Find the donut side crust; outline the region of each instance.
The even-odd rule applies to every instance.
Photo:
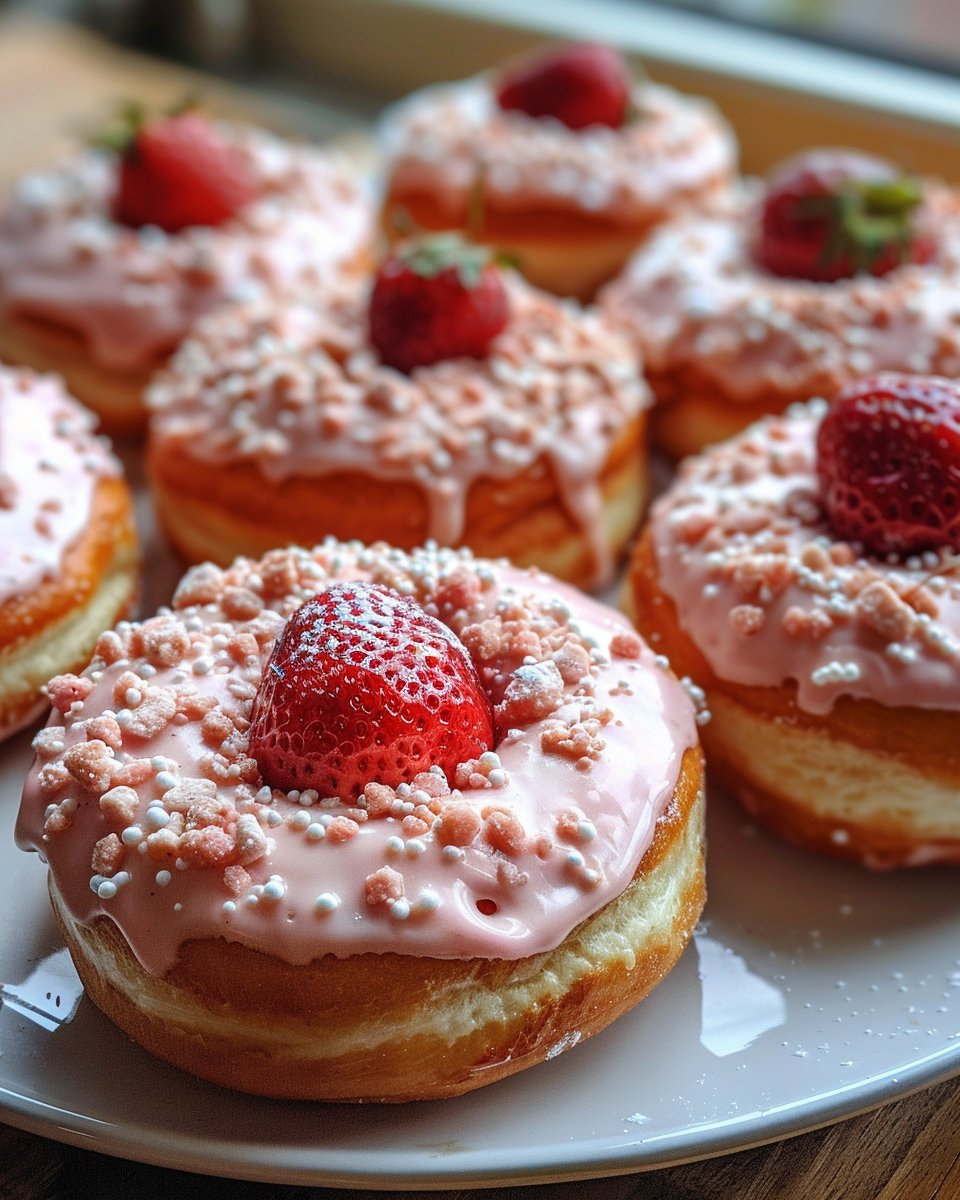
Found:
[[[767,416],[782,413],[793,403],[805,402],[813,392],[806,388],[792,390],[770,386],[758,395],[741,397],[720,386],[695,367],[658,371],[647,367],[647,380],[655,397],[655,405],[650,418],[650,442],[675,462],[699,452],[708,446],[728,440],[753,423]],[[828,382],[823,390],[824,394],[832,394],[836,385]]]
[[[679,623],[676,605],[659,587],[655,550],[648,530],[635,548],[628,576],[625,607],[654,649],[667,655],[676,674],[690,676],[705,690],[712,719],[700,729],[711,777],[723,785],[763,823],[794,842],[813,850],[880,868],[937,862],[960,863],[960,712],[885,705],[866,699],[841,697],[828,714],[805,713],[797,704],[795,683],[775,687],[748,687],[719,679]]]
[[[254,1093],[284,1098],[392,1102],[460,1095],[557,1054],[600,1030],[647,995],[675,964],[693,931],[705,900],[703,768],[699,749],[686,751],[674,796],[633,879],[623,893],[577,927],[556,949],[520,960],[455,960],[395,955],[323,956],[304,966],[292,966],[263,953],[218,938],[188,942],[163,980],[146,974],[114,923],[103,916],[87,927],[66,913],[52,879],[49,886],[55,914],[90,998],[131,1037],[159,1057],[212,1082]]]
[[[148,468],[160,521],[177,550],[191,563],[210,560],[224,566],[240,555],[258,557],[270,549],[290,544],[314,545],[330,534],[342,540],[387,541],[405,550],[422,545],[430,535],[428,501],[424,490],[415,483],[379,479],[357,471],[337,471],[321,475],[291,477],[275,485],[267,482],[253,463],[201,464],[177,448],[152,438],[148,448]],[[518,566],[536,565],[561,578],[588,586],[597,572],[591,546],[565,505],[549,462],[543,457],[512,479],[479,478],[471,487],[466,500],[464,528],[460,541],[481,557],[508,557]],[[647,497],[648,483],[643,455],[646,414],[641,414],[616,436],[598,480],[604,506],[604,535],[613,559],[621,555],[637,525]]]
[[[30,592],[14,596],[0,605],[0,729],[11,732],[44,706],[39,690],[53,675],[81,669],[88,663],[100,633],[128,614],[137,589],[138,555],[131,500],[126,484],[119,478],[101,478],[93,496],[89,521],[84,533],[65,553],[58,574],[46,579]]]

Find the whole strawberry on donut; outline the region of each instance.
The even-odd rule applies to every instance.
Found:
[[[163,114],[150,117],[140,105],[126,106],[120,127],[101,141],[119,154],[116,187],[112,208],[115,221],[131,227],[155,226],[171,234],[195,226],[217,227],[225,223],[256,198],[257,191],[247,160],[241,150],[218,130],[215,124],[188,103]]]
[[[382,125],[386,153],[382,227],[392,242],[414,227],[435,231],[455,230],[509,253],[529,282],[555,294],[590,302],[601,284],[616,276],[653,227],[682,211],[711,207],[735,176],[736,146],[732,132],[708,102],[650,81],[614,46],[585,42],[543,46],[471,79],[424,88],[385,113]]]
[[[945,378],[912,376],[889,372],[861,379],[841,390],[821,423],[817,440],[817,466],[823,501],[832,528],[840,537],[859,543],[876,555],[904,555],[947,545],[960,550],[960,383]]]
[[[583,43],[554,48],[525,59],[502,71],[496,90],[496,101],[503,111],[519,111],[536,118],[550,117],[576,131],[596,125],[619,129],[629,117],[631,80],[627,64],[619,52],[607,45]]]
[[[419,367],[458,357],[484,358],[495,337],[506,327],[509,317],[509,303],[500,265],[488,248],[467,243],[455,235],[437,235],[414,240],[398,247],[382,262],[374,281],[368,312],[370,340],[384,363],[407,374]]]
[[[847,150],[819,149],[802,153],[784,162],[769,178],[762,205],[759,236],[755,251],[757,261],[774,275],[830,283],[862,273],[881,277],[906,262],[925,263],[933,257],[934,247],[929,238],[917,235],[913,220],[923,197],[919,182],[882,159]]]
[[[91,1002],[148,1052],[201,1078],[264,1097],[394,1103],[457,1096],[571,1049],[643,999],[665,977],[689,941],[704,902],[704,783],[695,709],[687,693],[619,613],[546,575],[434,545],[414,551],[330,539],[310,550],[295,547],[189,571],[162,613],[103,633],[89,667],[50,681],[51,721],[39,734],[15,832],[20,846],[41,851],[56,919]]]
[[[252,715],[250,749],[266,782],[281,790],[313,788],[322,797],[355,798],[372,777],[394,788],[437,764],[452,783],[457,765],[493,748],[493,711],[468,652],[454,633],[419,605],[379,585],[354,581],[336,584],[306,603],[290,618],[270,657]]]

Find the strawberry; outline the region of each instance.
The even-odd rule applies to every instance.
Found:
[[[585,43],[552,48],[524,60],[503,72],[496,87],[496,101],[502,110],[518,110],[534,118],[552,117],[575,131],[596,125],[618,128],[624,124],[630,111],[631,81],[629,70],[622,56],[609,46]]]
[[[303,604],[290,618],[273,650],[254,702],[249,746],[266,784],[284,790],[313,788],[323,797],[354,798],[369,781],[396,786],[437,764],[453,785],[456,765],[493,748],[493,709],[467,650],[452,631],[410,599],[366,581],[339,582]]]
[[[831,282],[863,273],[881,276],[906,262],[927,263],[933,256],[935,248],[930,239],[917,234],[912,221],[922,198],[919,182],[900,174],[891,163],[852,151],[821,149],[803,153],[782,164],[769,178],[763,203],[755,256],[759,264],[775,275],[819,282]]]
[[[218,226],[231,219],[238,211],[257,197],[255,185],[246,158],[211,122],[190,109],[148,119],[138,108],[127,111],[125,128],[104,142],[120,152],[117,183],[112,208],[115,221],[133,227],[153,225],[172,233],[191,226]]]
[[[438,235],[408,243],[393,252],[379,267],[370,297],[368,315],[370,341],[384,363],[408,374],[416,367],[458,357],[484,358],[494,338],[505,328],[509,318],[509,303],[500,268],[487,248],[467,244],[454,235]]]
[[[856,381],[841,390],[821,424],[817,441],[817,466],[822,500],[831,525],[841,538],[862,543],[873,554],[907,554],[947,545],[960,550],[960,383],[943,378],[883,373]]]

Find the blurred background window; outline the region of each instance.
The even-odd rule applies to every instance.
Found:
[[[960,0],[653,0],[662,7],[685,8],[740,23],[783,32],[814,41],[953,72],[960,68]]]
[[[960,180],[960,0],[0,0],[0,14],[50,15],[85,25],[120,43],[217,72],[286,104],[294,130],[320,138],[372,122],[385,102],[428,83],[464,77],[492,67],[546,39],[589,39],[614,43],[638,58],[655,78],[684,90],[712,96],[739,131],[744,169],[759,172],[804,144],[852,144],[899,159],[911,168]]]
[[[19,8],[88,24],[112,37],[160,53],[213,65],[255,62],[271,49],[270,29],[307,28],[313,21],[325,26],[328,14],[335,10],[340,22],[352,12],[355,22],[368,25],[373,37],[386,10],[430,10],[436,14],[463,14],[535,28],[541,21],[550,28],[558,14],[575,27],[579,15],[582,34],[590,34],[596,0],[514,0],[508,5],[492,0],[329,0],[0,0],[0,9]],[[950,72],[960,69],[960,0],[600,0],[602,9],[621,8],[626,21],[630,10],[659,9],[701,14],[725,23],[784,33],[796,38]]]

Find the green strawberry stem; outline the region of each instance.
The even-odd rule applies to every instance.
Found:
[[[824,245],[819,265],[828,267],[848,257],[857,271],[869,271],[882,254],[896,248],[902,261],[907,258],[913,233],[911,218],[922,198],[919,182],[907,176],[890,180],[870,182],[853,181],[843,185],[836,195],[811,197],[802,202],[801,213],[811,217],[824,216],[828,222],[828,236]]]
[[[456,233],[442,233],[420,238],[396,250],[397,255],[412,271],[424,278],[433,278],[449,268],[455,268],[464,287],[472,290],[478,286],[484,269],[489,265],[500,260],[489,247],[466,242]]]
[[[135,142],[141,130],[151,115],[148,109],[142,102],[134,100],[125,100],[118,104],[112,125],[88,139],[94,147],[111,151],[119,155],[126,153]],[[160,116],[170,118],[179,116],[200,106],[200,96],[194,92],[187,92],[160,112]]]

